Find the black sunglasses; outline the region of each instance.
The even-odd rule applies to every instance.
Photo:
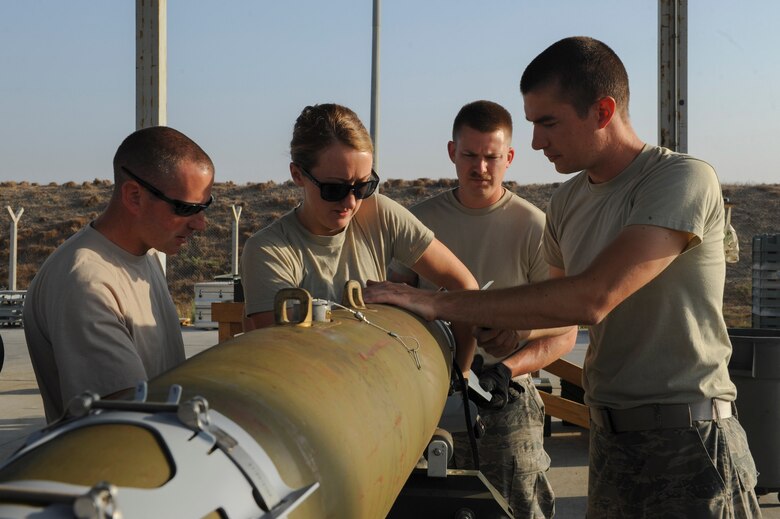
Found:
[[[371,180],[354,184],[338,183],[324,183],[319,181],[301,166],[296,164],[299,169],[305,177],[309,179],[312,183],[320,189],[320,195],[323,200],[331,202],[341,201],[352,192],[357,200],[364,199],[372,195],[378,186],[379,182],[378,174],[372,169],[371,172]]]
[[[209,201],[205,203],[193,203],[169,198],[161,191],[131,172],[127,167],[121,165],[121,169],[130,177],[155,196],[171,205],[175,214],[179,216],[186,217],[194,215],[208,208],[214,200],[214,196],[211,194]]]

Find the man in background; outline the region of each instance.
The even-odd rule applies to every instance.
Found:
[[[491,288],[497,289],[547,280],[550,272],[541,252],[541,242],[544,231],[544,213],[530,203],[503,187],[502,182],[514,156],[511,115],[505,108],[493,102],[481,100],[464,105],[455,118],[447,150],[457,174],[458,186],[415,205],[410,209],[470,270],[481,286],[492,281]],[[480,346],[474,369],[483,384],[495,395],[480,411],[486,430],[479,442],[480,470],[506,499],[516,517],[531,518],[548,518],[554,515],[554,494],[546,475],[551,460],[543,448],[544,406],[530,375],[571,350],[576,340],[576,327],[557,329],[558,336],[531,340],[519,331],[484,329],[477,333]],[[469,441],[464,433],[456,433],[454,460],[457,468],[472,469]],[[435,288],[430,282],[417,278],[413,271],[394,263],[391,279],[426,288]],[[484,347],[497,346],[503,351],[496,357],[486,352]]]
[[[138,381],[149,379],[179,364],[185,357],[178,317],[157,252],[176,255],[192,233],[205,229],[204,211],[213,200],[211,193],[215,168],[207,154],[187,136],[169,127],[151,127],[134,132],[121,143],[113,159],[114,189],[108,205],[101,215],[61,245],[43,264],[29,287],[24,307],[25,337],[44,405],[47,423],[61,416],[71,398],[87,390],[106,397],[134,387]]]

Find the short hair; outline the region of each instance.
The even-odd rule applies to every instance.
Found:
[[[203,166],[214,172],[213,162],[203,149],[191,139],[177,130],[164,126],[155,126],[138,130],[126,137],[117,150],[113,160],[114,177],[116,188],[128,178],[122,172],[122,167],[129,169],[133,174],[150,181],[161,180],[160,184],[169,185],[173,179],[177,168],[182,161],[190,161]]]
[[[291,161],[307,169],[312,168],[317,165],[320,152],[332,144],[337,142],[361,152],[368,152],[373,154],[374,148],[369,133],[355,112],[344,106],[333,103],[306,106],[296,120],[290,145]]]
[[[564,100],[572,105],[580,116],[584,117],[595,102],[606,96],[612,96],[616,101],[619,113],[626,119],[628,118],[629,88],[628,76],[623,63],[614,51],[601,41],[588,37],[570,37],[558,41],[539,54],[526,68],[521,78],[520,89],[523,95],[541,87],[557,85]]]
[[[452,133],[453,141],[456,140],[461,129],[466,126],[483,133],[490,133],[500,130],[504,130],[511,141],[512,133],[512,121],[511,114],[502,106],[494,102],[483,100],[479,100],[467,104],[462,107],[456,116],[453,124]]]

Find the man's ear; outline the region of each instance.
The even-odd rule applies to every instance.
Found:
[[[454,164],[455,162],[456,150],[456,143],[453,141],[449,141],[447,145],[448,154],[450,159]]]
[[[597,101],[598,121],[598,128],[602,129],[606,127],[614,116],[616,112],[616,102],[614,98],[609,96],[606,96]]]
[[[511,164],[513,160],[515,155],[515,151],[513,147],[509,146],[507,153],[507,167]]]
[[[122,204],[134,215],[138,215],[143,211],[142,204],[142,188],[136,183],[132,181],[125,181],[120,188]]]
[[[291,177],[294,183],[299,186],[303,187],[304,181],[298,167],[295,163],[291,162],[289,166]]]

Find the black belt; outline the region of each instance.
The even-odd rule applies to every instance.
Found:
[[[730,417],[734,414],[732,402],[718,399],[710,399],[689,404],[652,404],[626,409],[598,408],[590,407],[590,419],[597,425],[614,433],[661,429],[684,428],[691,427],[693,422],[723,419]]]

